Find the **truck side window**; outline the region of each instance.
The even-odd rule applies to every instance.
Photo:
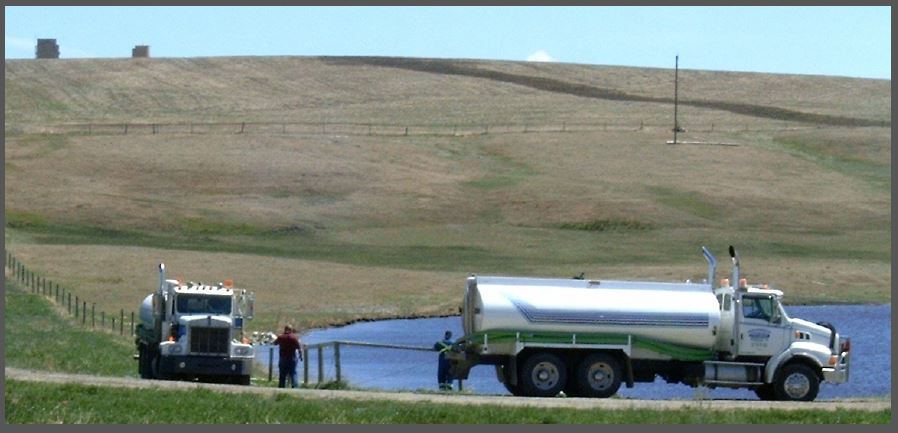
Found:
[[[743,297],[742,306],[743,304],[743,317],[746,318],[761,319],[767,321],[769,321],[771,317],[773,308],[773,303],[771,299],[767,298],[763,298]]]

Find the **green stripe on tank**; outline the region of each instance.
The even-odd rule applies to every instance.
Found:
[[[542,332],[521,332],[518,341],[525,343],[560,344],[572,344],[574,335],[576,335],[576,344],[606,344],[625,345],[628,341],[628,335],[599,333],[570,333],[546,331]],[[634,335],[632,339],[633,346],[665,355],[677,360],[686,361],[698,361],[710,359],[714,356],[711,349],[676,344]],[[514,343],[518,335],[517,331],[497,330],[485,332],[479,332],[465,336],[461,340],[470,342],[474,344],[482,344],[485,334],[489,343]]]

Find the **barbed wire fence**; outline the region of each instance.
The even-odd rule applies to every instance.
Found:
[[[42,296],[64,310],[74,319],[75,323],[90,329],[103,331],[123,337],[128,338],[135,336],[135,312],[122,309],[117,313],[108,313],[104,310],[97,311],[97,304],[74,293],[71,289],[61,285],[31,270],[10,252],[7,252],[6,268],[10,278],[23,286],[33,294]]]

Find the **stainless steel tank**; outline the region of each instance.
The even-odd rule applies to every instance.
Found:
[[[488,277],[469,277],[463,315],[463,325],[466,334],[489,331],[599,333],[634,335],[686,346],[705,348],[713,348],[720,323],[719,304],[709,285],[705,284],[613,281]]]

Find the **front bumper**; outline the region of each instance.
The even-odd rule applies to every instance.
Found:
[[[830,383],[839,384],[847,382],[849,378],[850,362],[850,357],[848,352],[843,352],[839,357],[835,366],[833,367],[826,367],[822,368],[822,372],[824,381]]]
[[[250,375],[252,368],[252,359],[203,356],[170,355],[172,356],[162,356],[160,360],[160,371],[167,374],[218,375],[237,376]]]

